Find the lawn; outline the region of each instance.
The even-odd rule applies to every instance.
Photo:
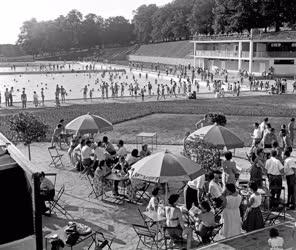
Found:
[[[97,114],[109,120],[114,124],[119,124],[123,122],[153,114],[179,114],[185,116],[170,116],[170,120],[166,120],[160,117],[155,120],[153,115],[152,120],[140,119],[134,121],[130,124],[126,123],[121,124],[126,128],[116,126],[121,132],[120,136],[127,137],[128,141],[132,141],[137,131],[157,131],[163,143],[180,143],[185,132],[194,130],[193,124],[203,115],[208,112],[223,112],[227,117],[229,121],[227,125],[243,137],[247,144],[249,140],[248,133],[252,130],[251,125],[253,121],[260,120],[265,116],[274,117],[274,126],[277,130],[284,119],[286,124],[289,117],[296,116],[296,104],[294,95],[279,95],[275,96],[261,96],[239,97],[219,99],[184,100],[156,102],[130,103],[108,103],[66,106],[59,109],[52,108],[32,109],[26,111],[33,112],[49,125],[49,131],[46,139],[49,140],[52,132],[58,121],[63,118],[67,122],[80,115],[88,113]],[[11,139],[11,135],[8,122],[9,116],[20,111],[18,110],[0,109],[0,131]],[[184,115],[187,114],[192,116]]]
[[[183,114],[154,114],[141,118],[125,122],[115,125],[114,131],[109,133],[114,142],[120,138],[129,143],[135,143],[137,134],[144,131],[147,132],[157,132],[158,136],[158,142],[161,144],[182,144],[185,133],[187,131],[193,132],[195,129],[194,124],[204,116],[201,115]],[[250,134],[252,131],[252,126],[254,122],[261,121],[263,117],[253,116],[227,116],[227,123],[226,127],[230,129],[234,132],[244,141],[246,145],[250,145],[251,141]],[[282,117],[274,117],[270,118],[272,126],[276,129],[277,133],[281,125],[288,122],[288,118]],[[147,142],[151,143],[148,139]]]

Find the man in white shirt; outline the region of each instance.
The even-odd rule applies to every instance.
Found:
[[[277,207],[279,203],[280,199],[282,184],[282,176],[284,173],[284,167],[280,161],[276,158],[277,154],[277,150],[272,150],[271,153],[271,158],[266,161],[265,166],[269,180],[269,187],[271,194],[271,207]]]
[[[262,135],[261,136],[262,138],[264,134],[264,130],[266,129],[266,126],[269,120],[268,118],[265,118],[259,126],[259,128],[261,132]]]
[[[286,150],[284,153],[284,159],[285,157],[284,164],[284,171],[286,176],[288,192],[288,200],[287,205],[290,205],[290,209],[294,210],[295,208],[295,182],[296,166],[295,159],[294,159],[291,157],[290,156],[291,154],[289,150]]]
[[[259,142],[260,144],[260,140],[262,139],[262,134],[260,130],[259,125],[256,121],[254,124],[254,129],[252,137],[253,139],[253,146],[256,146]]]
[[[194,204],[197,208],[200,203],[202,194],[203,194],[203,190],[205,185],[205,174],[202,175],[191,181],[189,181],[184,189],[184,199],[186,206],[187,210],[190,210],[193,204]]]
[[[218,170],[213,171],[209,176],[210,181],[209,186],[209,193],[211,196],[216,205],[217,208],[222,206],[223,202],[222,193],[223,191],[220,181],[222,177],[222,172]]]
[[[124,157],[128,156],[127,155],[127,150],[124,146],[124,144],[123,140],[119,140],[118,145],[117,144],[118,148],[117,155],[119,158],[123,156]]]

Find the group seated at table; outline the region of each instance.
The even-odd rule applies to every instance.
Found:
[[[78,137],[72,140],[68,153],[71,164],[79,171],[83,174],[87,174],[93,178],[94,187],[98,196],[102,195],[104,186],[107,182],[105,177],[112,173],[120,177],[128,177],[126,181],[126,192],[129,199],[134,200],[136,195],[136,191],[142,188],[145,183],[144,181],[132,179],[131,176],[133,170],[132,165],[144,157],[149,156],[151,153],[146,144],[142,146],[141,152],[139,153],[138,149],[133,149],[129,155],[122,139],[118,141],[117,150],[105,135],[101,141],[97,141],[95,142],[91,140]],[[118,187],[121,181],[117,180],[113,180],[113,195],[118,196],[119,194]]]

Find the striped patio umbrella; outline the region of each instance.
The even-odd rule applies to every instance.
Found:
[[[132,174],[132,178],[138,179],[150,182],[159,183],[179,182],[192,180],[203,174],[204,172],[199,165],[184,156],[180,154],[174,154],[167,150],[162,152],[156,153],[146,157],[135,163],[132,167],[134,170]]]
[[[114,130],[113,129],[113,127],[112,123],[101,117],[100,116],[92,115],[88,113],[88,114],[80,116],[76,118],[67,124],[65,127],[66,130],[72,132],[83,134],[92,134],[101,133]]]
[[[198,138],[199,138],[206,142],[215,146],[219,149],[223,149],[225,146],[227,149],[231,149],[240,148],[244,147],[244,142],[234,133],[230,130],[222,126],[220,126],[216,124],[208,126],[206,126],[199,129],[189,135],[186,139],[186,141],[194,141]]]

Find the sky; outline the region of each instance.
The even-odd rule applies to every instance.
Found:
[[[91,13],[107,18],[111,16],[123,16],[128,19],[132,19],[132,12],[138,7],[143,4],[156,4],[161,6],[172,1],[173,0],[0,0],[0,44],[8,44],[6,43],[14,44],[17,40],[18,35],[20,32],[20,28],[25,20],[29,20],[34,17],[39,21],[55,19],[60,15],[66,15],[70,10],[75,9],[79,10],[84,15]]]

